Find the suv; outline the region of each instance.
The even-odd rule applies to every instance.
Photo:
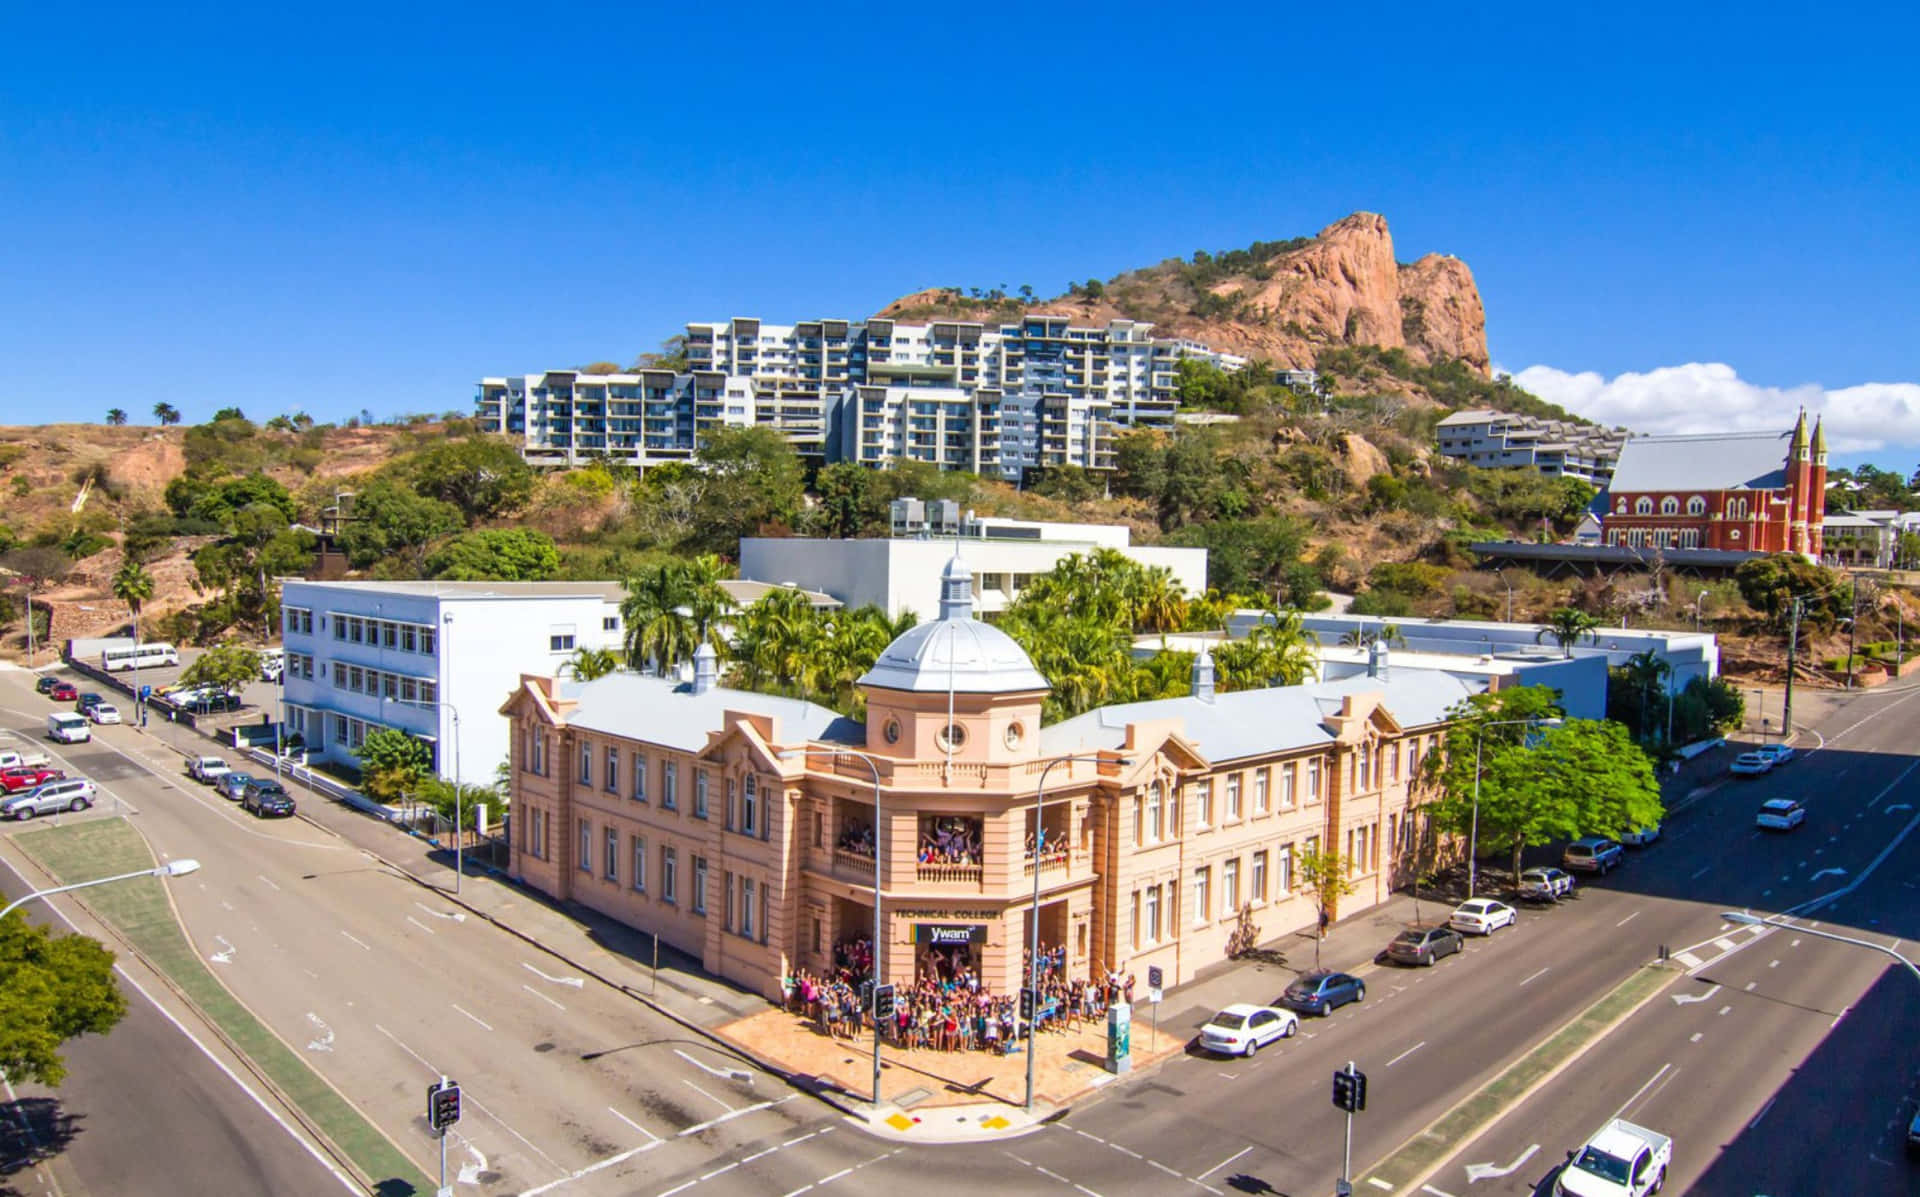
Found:
[[[243,789],[240,801],[242,809],[259,817],[276,816],[292,816],[296,810],[295,801],[280,784],[270,779],[257,779],[247,783]]]
[[[1574,884],[1573,877],[1559,868],[1539,867],[1525,870],[1519,877],[1518,895],[1522,900],[1555,902],[1572,891]]]
[[[1618,843],[1603,837],[1585,837],[1569,844],[1563,853],[1562,867],[1569,871],[1594,872],[1603,876],[1622,861],[1623,849]]]
[[[1459,953],[1464,949],[1464,941],[1460,933],[1446,926],[1424,928],[1412,927],[1401,932],[1387,947],[1386,956],[1398,963],[1432,966],[1443,956]]]
[[[84,779],[65,779],[50,782],[0,802],[0,817],[24,820],[39,815],[70,811],[78,812],[87,809],[91,804],[95,793],[93,783]]]

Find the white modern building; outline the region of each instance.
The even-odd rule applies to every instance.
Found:
[[[1480,468],[1525,468],[1547,475],[1579,478],[1598,489],[1607,489],[1628,433],[1624,430],[1488,410],[1468,410],[1449,415],[1436,426],[1440,454],[1452,461]]]
[[[1822,519],[1822,557],[1829,564],[1853,568],[1886,569],[1894,567],[1899,537],[1913,530],[1920,517],[1917,513],[1903,513],[1889,509],[1842,510],[1829,508]]]
[[[300,734],[311,759],[357,765],[353,752],[372,730],[395,727],[431,744],[437,773],[473,785],[491,785],[508,748],[508,723],[498,712],[499,696],[515,689],[523,672],[552,675],[577,648],[619,649],[621,585],[611,582],[317,582],[288,580],[282,588],[286,731]]]
[[[955,535],[859,539],[793,538],[742,538],[739,573],[745,579],[826,593],[850,609],[872,603],[894,617],[909,610],[926,619],[939,608],[941,568],[958,552],[972,574],[973,609],[987,614],[1006,610],[1034,575],[1046,573],[1068,555],[1110,548],[1147,567],[1165,567],[1189,595],[1206,591],[1207,550],[1199,548],[1132,545],[1127,527],[1066,524],[972,517],[964,516]]]
[[[483,430],[521,438],[525,458],[539,464],[574,464],[607,453],[641,466],[690,457],[702,431],[722,424],[776,428],[804,455],[876,466],[905,459],[1014,479],[1028,469],[1063,465],[1111,469],[1113,432],[1128,426],[1170,426],[1176,409],[1175,370],[1181,359],[1202,359],[1228,371],[1245,367],[1246,359],[1181,338],[1155,338],[1149,323],[1117,319],[1102,327],[1076,327],[1064,316],[1032,315],[999,326],[969,321],[817,320],[774,326],[752,317],[687,325],[687,371],[649,370],[603,376],[567,371],[481,379],[475,405]]]

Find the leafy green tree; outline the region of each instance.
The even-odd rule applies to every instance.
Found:
[[[474,437],[468,439],[443,442],[421,453],[408,467],[417,494],[454,505],[471,521],[492,518],[521,509],[532,495],[534,474],[511,444],[501,439]]]
[[[114,595],[129,606],[133,622],[134,636],[137,642],[140,637],[139,618],[144,604],[152,598],[155,592],[155,583],[151,574],[136,560],[128,558],[112,577],[111,588]]]
[[[0,1071],[11,1081],[57,1087],[67,1075],[61,1045],[84,1034],[107,1034],[125,1016],[127,1004],[113,974],[114,954],[97,941],[78,934],[56,935],[45,925],[33,925],[17,910],[0,922],[0,1061]]]
[[[820,533],[828,537],[845,539],[859,536],[869,530],[872,471],[856,462],[839,462],[823,467],[816,476],[815,488],[819,501],[815,509]]]
[[[1793,599],[1801,598],[1803,616],[1817,628],[1831,629],[1839,618],[1849,615],[1852,603],[1851,584],[1834,571],[1808,561],[1798,554],[1781,553],[1745,562],[1735,570],[1734,579],[1744,600],[1777,627],[1786,628]]]
[[[369,732],[354,754],[360,763],[362,771],[362,790],[381,802],[391,802],[415,790],[430,773],[431,751],[425,742],[398,729],[380,728]]]
[[[1356,887],[1351,877],[1352,865],[1335,850],[1320,847],[1316,840],[1295,857],[1295,869],[1299,891],[1312,899],[1317,915],[1315,946],[1315,967],[1320,964],[1320,943],[1324,939],[1326,928],[1337,915],[1339,900],[1355,892]]]
[[[1217,683],[1222,690],[1258,689],[1276,685],[1297,685],[1312,678],[1317,671],[1316,636],[1305,628],[1297,610],[1280,610],[1266,603],[1263,618],[1244,638],[1223,643],[1213,650]]]
[[[550,578],[560,569],[560,556],[554,541],[545,534],[527,529],[510,528],[474,530],[462,533],[432,552],[425,561],[424,572],[428,577],[459,581],[538,581]]]
[[[608,650],[579,647],[560,667],[559,671],[569,675],[582,682],[592,681],[617,671],[621,662],[617,656]]]
[[[296,513],[296,505],[285,487],[264,473],[257,472],[241,476],[223,479],[205,485],[194,495],[191,483],[179,493],[184,497],[192,493],[190,506],[177,514],[212,521],[230,528],[237,513],[256,504],[265,504],[278,512],[283,526],[292,521]],[[168,489],[171,496],[172,482]]]
[[[1591,615],[1575,608],[1561,607],[1549,612],[1544,625],[1536,635],[1537,640],[1552,639],[1560,648],[1566,658],[1571,659],[1573,649],[1583,638],[1596,644],[1598,621]]]
[[[336,540],[355,569],[365,569],[384,559],[394,559],[402,566],[417,570],[428,546],[438,539],[460,531],[464,524],[460,508],[448,502],[424,496],[384,479],[367,484],[355,497],[354,518],[343,525]]]
[[[261,658],[257,652],[241,644],[228,642],[207,650],[187,667],[180,676],[180,680],[187,685],[213,685],[228,693],[234,693],[259,676]]]
[[[111,426],[120,427],[127,423],[128,415],[125,409],[115,407],[109,409],[106,415],[106,423]]]
[[[741,537],[754,535],[764,528],[792,527],[803,507],[804,470],[798,455],[779,432],[767,426],[715,429],[697,449],[696,460],[703,472],[695,513],[695,541],[698,547],[713,553],[737,553]]]

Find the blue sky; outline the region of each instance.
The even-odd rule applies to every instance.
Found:
[[[259,416],[300,408],[322,418],[468,408],[477,377],[634,356],[694,319],[859,315],[921,285],[1032,285],[1043,293],[1164,257],[1313,232],[1354,209],[1385,213],[1403,261],[1436,250],[1466,259],[1485,294],[1493,358],[1552,397],[1646,431],[1685,430],[1690,420],[1773,423],[1802,403],[1827,412],[1842,444],[1893,468],[1920,465],[1920,177],[1909,51],[1920,28],[1909,4],[1823,17],[1751,5],[1628,7],[1542,16],[1538,6],[1377,6],[1364,16],[1278,6],[625,6],[596,10],[478,4],[442,7],[35,9],[10,13],[0,104],[0,423],[96,417],[116,403],[141,416],[163,399],[197,420],[230,403]]]

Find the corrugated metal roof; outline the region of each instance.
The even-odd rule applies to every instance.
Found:
[[[703,694],[694,694],[691,684],[670,679],[620,672],[587,682],[561,682],[559,696],[579,703],[566,719],[570,726],[617,735],[691,752],[705,748],[709,733],[722,729],[727,710],[742,710],[779,720],[781,739],[798,744],[802,739],[854,744],[864,743],[864,726],[820,705],[796,699],[717,687]]]
[[[1609,489],[1611,493],[1670,492],[1785,488],[1787,457],[1792,432],[1632,437],[1621,449]]]

